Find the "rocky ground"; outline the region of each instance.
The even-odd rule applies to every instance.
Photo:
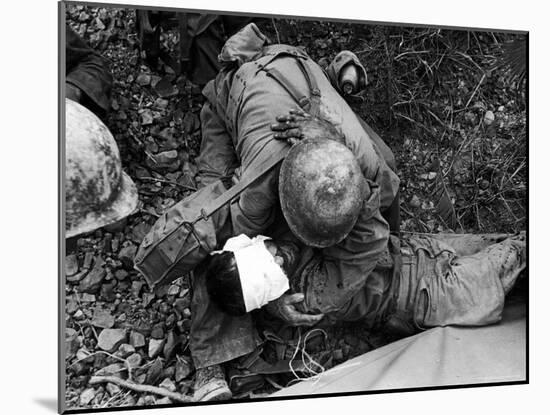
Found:
[[[184,397],[193,395],[194,370],[187,346],[191,313],[187,275],[152,293],[131,265],[138,246],[159,214],[195,189],[196,159],[200,142],[199,114],[203,101],[199,88],[166,66],[152,69],[141,62],[135,30],[135,15],[133,10],[70,6],[66,15],[69,24],[110,61],[114,81],[112,107],[106,123],[118,142],[124,167],[139,187],[140,211],[121,222],[68,242],[66,256],[66,403],[69,408],[101,408],[172,403],[178,400],[150,392],[136,392],[112,383],[90,384],[90,377],[106,375],[162,388]],[[498,63],[499,46],[514,36],[471,32],[454,33],[432,29],[408,29],[311,21],[298,24],[292,19],[261,20],[260,27],[273,40],[302,46],[323,66],[341,49],[354,50],[368,69],[369,86],[364,95],[349,97],[350,104],[388,143],[397,155],[401,181],[403,231],[511,232],[526,228],[527,141],[524,86]],[[370,333],[354,324],[313,332],[304,342],[305,332],[300,333],[302,357],[307,363],[309,356],[327,368],[391,341],[382,333]],[[291,376],[272,377],[252,390],[236,395],[241,398],[263,396],[296,379]],[[175,50],[177,33],[166,32],[162,40],[165,50]],[[286,357],[294,355],[296,341],[271,352]],[[310,364],[310,375],[319,370]]]

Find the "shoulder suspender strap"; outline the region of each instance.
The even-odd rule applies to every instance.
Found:
[[[309,88],[310,98],[310,105],[309,112],[314,116],[319,116],[320,108],[320,103],[321,93],[315,78],[312,74],[310,70],[304,62],[303,59],[297,59],[298,66],[305,78]]]
[[[314,116],[318,116],[320,111],[320,98],[321,94],[316,81],[310,70],[304,62],[302,57],[293,56],[296,61],[298,66],[304,77],[308,86],[309,92],[309,97],[297,90],[295,83],[291,81],[280,71],[275,67],[265,67],[268,65],[264,65],[261,69],[265,71],[267,76],[269,76],[282,86],[297,103],[302,108]],[[274,62],[274,59],[268,63]]]

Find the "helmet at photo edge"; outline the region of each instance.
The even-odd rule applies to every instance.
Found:
[[[343,144],[327,138],[306,138],[291,148],[281,166],[279,177],[279,193],[282,211],[294,235],[307,245],[320,248],[331,246],[343,240],[355,225],[364,201],[370,188],[363,176],[359,165],[353,153]]]
[[[66,99],[65,170],[65,206],[66,238],[85,233],[118,221],[132,213],[136,208],[138,201],[138,193],[134,183],[127,174],[123,172],[118,148],[116,142],[111,133],[102,121],[88,109],[70,99]]]

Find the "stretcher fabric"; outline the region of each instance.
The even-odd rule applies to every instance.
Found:
[[[303,381],[274,393],[273,397],[399,389],[525,381],[527,380],[526,339],[526,304],[516,303],[505,308],[503,319],[499,324],[481,327],[437,327],[387,345],[350,360],[323,373],[318,379]]]

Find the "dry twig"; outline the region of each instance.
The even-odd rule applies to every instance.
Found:
[[[178,402],[186,403],[193,402],[192,398],[176,392],[172,392],[166,389],[149,385],[144,385],[125,380],[112,376],[92,376],[89,381],[90,386],[102,383],[112,383],[125,388],[138,392],[150,393],[166,397]]]

